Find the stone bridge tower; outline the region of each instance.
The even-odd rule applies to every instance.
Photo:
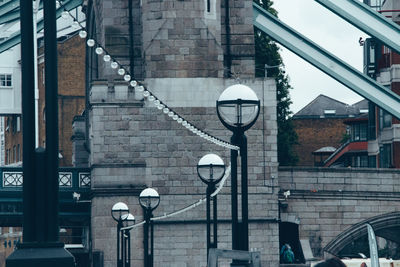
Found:
[[[88,0],[86,4],[88,38],[93,38],[104,47],[111,56],[127,69],[134,78],[144,84],[148,90],[169,107],[198,128],[229,142],[231,133],[222,126],[217,117],[215,103],[222,91],[230,85],[240,82],[249,86],[255,91],[262,104],[261,113],[256,124],[247,133],[249,148],[249,191],[250,247],[261,251],[263,266],[277,266],[279,258],[278,210],[277,189],[276,115],[275,84],[273,80],[255,79],[254,74],[254,42],[252,18],[252,0]],[[138,222],[143,221],[142,211],[138,203],[138,195],[144,187],[154,187],[161,195],[161,205],[154,211],[155,216],[169,213],[185,207],[204,197],[206,189],[196,174],[196,163],[206,153],[217,153],[229,164],[230,150],[213,144],[193,134],[159,110],[140,93],[135,87],[131,87],[91,49],[87,55],[87,146],[90,150],[89,163],[92,170],[92,250],[104,254],[104,267],[116,266],[116,225],[110,214],[113,203],[124,201]],[[194,209],[167,220],[156,221],[154,234],[155,244],[154,266],[206,266],[206,245],[205,206],[199,206]],[[231,249],[230,198],[230,183],[229,178],[219,196],[219,248]],[[132,239],[132,266],[143,266],[143,230],[140,226],[131,231]]]

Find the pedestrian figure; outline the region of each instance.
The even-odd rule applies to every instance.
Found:
[[[346,267],[346,265],[338,258],[334,257],[319,263],[314,266],[316,267]]]
[[[281,261],[284,263],[294,263],[295,258],[294,255],[294,254],[289,244],[284,244],[281,249],[280,253],[281,257]]]
[[[366,263],[364,262],[362,263],[361,263],[360,267],[368,267]]]

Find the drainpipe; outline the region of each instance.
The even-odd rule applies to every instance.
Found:
[[[134,77],[134,45],[133,26],[133,18],[132,9],[133,7],[132,0],[130,0],[128,1],[129,17],[129,36],[130,44],[129,42],[130,48],[129,47],[130,66],[130,72],[133,78]]]
[[[226,66],[227,70],[226,73],[226,77],[230,78],[232,73],[231,70],[232,61],[231,52],[231,47],[230,43],[231,39],[230,24],[230,15],[229,0],[225,0],[225,20],[226,40]]]

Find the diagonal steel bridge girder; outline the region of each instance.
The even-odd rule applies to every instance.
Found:
[[[20,31],[17,31],[7,39],[5,41],[1,42],[0,43],[0,53],[2,53],[13,47],[21,42],[21,36]],[[56,18],[59,18],[64,10],[64,9],[68,11],[69,11],[81,5],[82,5],[83,0],[65,0],[63,3],[63,8],[60,7],[56,12]],[[4,20],[8,16],[18,15],[18,18],[12,18],[15,19],[19,19],[19,10],[16,14],[15,11],[19,9],[19,5],[19,1],[17,0],[13,0],[8,3],[14,7],[9,9],[4,9],[4,13],[1,17],[3,17]],[[39,32],[43,29],[44,25],[44,21],[42,17],[41,19],[38,20],[37,27],[37,32]],[[17,1],[18,3],[17,5],[12,4]],[[2,6],[0,6],[0,12],[2,12]],[[19,0],[21,1],[26,1],[24,0]]]
[[[400,119],[400,96],[379,84],[375,81],[357,70],[313,42],[283,23],[258,5],[253,2],[253,24],[259,29],[276,41],[322,71],[357,93],[367,99],[371,101],[396,117]]]
[[[361,2],[352,0],[314,0],[331,11],[344,19],[361,30],[378,39],[394,50],[400,53],[400,26],[398,25],[381,14],[372,9],[367,5]]]

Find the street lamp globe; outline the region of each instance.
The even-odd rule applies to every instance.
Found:
[[[113,205],[111,212],[112,216],[115,221],[120,221],[125,214],[126,216],[129,212],[129,209],[127,205],[126,204],[122,202],[119,202]]]
[[[260,101],[254,91],[249,87],[245,85],[239,84],[234,85],[230,86],[224,90],[217,101],[217,113],[219,118],[224,125],[226,127],[232,131],[238,128],[245,130],[249,129],[255,122],[259,114],[260,108]]]
[[[155,189],[151,188],[146,188],[140,193],[139,198],[139,202],[142,207],[146,209],[154,210],[159,205],[160,201],[160,197],[158,193]]]
[[[218,155],[214,154],[207,154],[200,159],[197,165],[197,171],[200,178],[203,182],[207,184],[211,183],[216,184],[222,179],[225,173],[225,165],[223,161]]]
[[[125,214],[121,216],[121,218],[123,222],[123,227],[129,227],[134,225],[135,223],[135,217],[130,213],[126,214]]]

